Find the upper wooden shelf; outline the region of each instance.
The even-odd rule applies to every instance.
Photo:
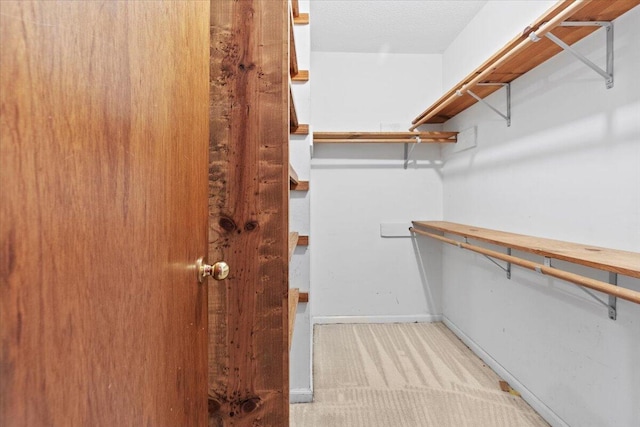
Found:
[[[632,277],[640,278],[640,253],[631,252],[542,238],[475,227],[455,223],[439,221],[414,221],[413,223],[416,229],[429,229],[452,234],[522,251],[532,253],[546,257],[566,261]]]
[[[313,137],[314,143],[456,143],[458,132],[314,132]]]
[[[544,36],[537,43],[529,38],[532,31],[545,34],[552,30],[554,35],[570,45],[585,37],[598,29],[598,26],[559,26],[564,21],[611,21],[640,4],[640,0],[609,0],[585,1],[563,0],[555,5],[517,36],[445,94],[437,101],[413,120],[411,130],[422,124],[429,123],[443,123],[478,102],[465,92],[471,89],[478,97],[483,98],[498,90],[501,86],[483,86],[478,83],[509,83],[562,51],[562,48]]]

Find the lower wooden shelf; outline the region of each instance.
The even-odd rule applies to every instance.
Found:
[[[441,221],[413,221],[412,231],[425,236],[529,269],[616,297],[640,304],[640,292],[618,286],[614,283],[608,283],[565,271],[551,266],[550,259],[556,259],[607,271],[614,275],[619,274],[640,278],[640,253],[605,248],[524,235]],[[541,255],[545,258],[545,265],[531,261],[467,243],[469,238],[515,250]],[[434,233],[434,231],[462,236],[465,241],[461,242]],[[615,312],[615,303],[608,306]]]

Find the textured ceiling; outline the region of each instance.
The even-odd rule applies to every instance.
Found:
[[[419,53],[442,53],[487,1],[462,0],[310,0],[310,13],[312,21],[311,40],[312,51],[347,52]]]

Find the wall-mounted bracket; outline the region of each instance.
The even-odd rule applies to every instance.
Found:
[[[544,35],[550,40],[572,55],[599,74],[604,78],[607,89],[612,88],[614,84],[613,69],[613,23],[605,21],[567,21],[560,24],[560,26],[568,27],[589,26],[595,26],[604,27],[606,31],[606,71],[602,69],[572,47],[550,32]],[[530,36],[533,41],[538,41],[540,38],[532,32]]]
[[[507,261],[507,265],[504,267],[501,265],[491,257],[484,254],[483,255],[483,256],[494,264],[499,268],[505,272],[506,274],[507,279],[511,279],[511,263]],[[507,255],[511,255],[511,248],[507,248]]]
[[[410,149],[412,150],[409,150],[409,144],[405,142],[404,147],[404,169],[407,169],[409,161],[409,157],[412,152],[415,148],[415,146]],[[421,143],[422,142],[420,136],[415,136],[416,141],[416,145]]]
[[[506,114],[503,113],[483,99],[470,90],[466,90],[466,92],[479,102],[483,104],[492,110],[506,121],[508,128],[511,124],[511,92],[510,83],[478,83],[477,86],[502,86],[506,87],[506,106],[507,110]],[[458,95],[462,95],[460,91],[458,91]]]
[[[609,305],[608,309],[609,317],[612,321],[617,319],[617,297],[615,296],[609,295],[608,299]],[[609,283],[613,285],[617,286],[617,273],[609,272]]]

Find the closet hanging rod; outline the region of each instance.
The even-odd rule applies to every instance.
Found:
[[[397,139],[378,139],[372,138],[374,139],[314,139],[314,143],[352,143],[356,144],[365,143],[401,143],[405,144],[416,143],[456,143],[456,140],[445,138],[427,138],[418,140],[417,138]]]
[[[504,254],[499,252],[462,242],[439,235],[410,227],[410,231],[417,234],[433,238],[449,244],[511,263],[540,273],[567,281],[571,283],[611,295],[640,305],[640,292],[614,285],[568,272],[552,267]]]
[[[421,115],[419,119],[415,120],[413,125],[408,129],[412,131],[436,115],[445,107],[452,103],[459,96],[458,93],[463,94],[469,89],[481,82],[496,69],[517,54],[534,41],[527,37],[516,46],[499,59],[486,68],[470,81],[464,84],[455,92],[438,104],[433,107],[430,112],[426,112]],[[542,37],[558,26],[569,17],[587,5],[591,0],[577,0],[549,21],[540,26],[536,33],[538,37]]]

